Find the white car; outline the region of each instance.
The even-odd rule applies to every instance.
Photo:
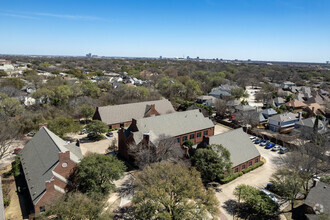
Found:
[[[269,191],[265,189],[261,189],[261,191],[267,195],[269,195],[267,196],[271,199],[276,203],[278,202],[277,198]]]
[[[279,151],[281,147],[282,146],[277,145],[275,146],[270,150],[275,151]]]
[[[252,136],[250,136],[250,140],[253,141],[258,137]]]

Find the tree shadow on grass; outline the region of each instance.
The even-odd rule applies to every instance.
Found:
[[[238,202],[234,200],[229,200],[223,203],[225,204],[222,206],[229,214],[234,215],[235,213],[236,207],[237,209]]]

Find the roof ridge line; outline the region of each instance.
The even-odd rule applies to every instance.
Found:
[[[44,129],[49,137],[58,149],[61,153],[62,152],[60,148],[56,142],[55,142],[51,136],[48,131],[50,131],[47,127],[43,126],[40,128],[44,128]]]

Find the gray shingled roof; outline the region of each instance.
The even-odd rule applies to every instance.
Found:
[[[70,155],[70,159],[75,162],[79,162],[82,157],[82,154],[80,148],[75,146],[72,144],[68,144],[63,140],[56,135],[45,127],[41,127],[39,131],[35,135],[26,145],[21,152],[21,161],[23,169],[27,183],[33,203],[36,204],[38,200],[42,195],[45,190],[45,182],[50,180],[53,176],[52,172],[58,162],[59,158],[59,152],[71,151]]]
[[[137,125],[138,131],[134,133],[134,137],[135,143],[140,143],[143,137],[143,133],[150,133],[150,139],[154,144],[158,143],[160,137],[174,137],[180,135],[209,128],[214,127],[213,123],[210,119],[206,117],[198,110],[193,110],[163,115],[154,117],[143,118],[137,120]]]
[[[301,120],[295,123],[298,125],[306,127],[313,128],[315,123],[316,118],[314,117],[310,118],[309,118],[302,120]],[[318,127],[319,129],[323,129],[326,130],[327,128],[328,121],[325,121],[319,120]]]
[[[305,201],[305,204],[313,208],[318,204],[323,206],[323,212],[329,214],[330,214],[330,185],[327,184],[322,182],[319,182],[316,186],[311,189]]]
[[[290,112],[286,113],[275,115],[269,118],[269,120],[280,122],[291,121],[296,119],[297,121],[298,117],[297,119],[298,114],[294,114],[294,113],[293,113]]]
[[[251,141],[248,134],[245,133],[242,128],[232,130],[228,132],[216,135],[209,137],[209,144],[220,144],[225,147],[229,151],[231,155],[230,157],[234,167],[260,155],[259,151],[257,150],[255,146]]]
[[[109,125],[110,124],[114,124],[131,121],[133,119],[131,118],[138,119],[143,118],[146,112],[146,110],[150,105],[155,104],[155,108],[160,115],[161,113],[161,115],[175,112],[175,111],[172,105],[166,98],[162,100],[150,101],[135,103],[126,104],[110,106],[106,106],[100,107],[98,108],[100,116],[102,121]]]
[[[276,115],[277,113],[273,108],[269,108],[267,109],[263,109],[261,112],[261,113],[266,115],[269,116]]]

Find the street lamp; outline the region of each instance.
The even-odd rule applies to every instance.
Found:
[[[239,187],[234,188],[239,191],[238,198],[238,209],[239,211],[240,203],[241,189],[240,187]],[[236,208],[235,206],[234,212],[233,219],[235,219],[235,212]]]

